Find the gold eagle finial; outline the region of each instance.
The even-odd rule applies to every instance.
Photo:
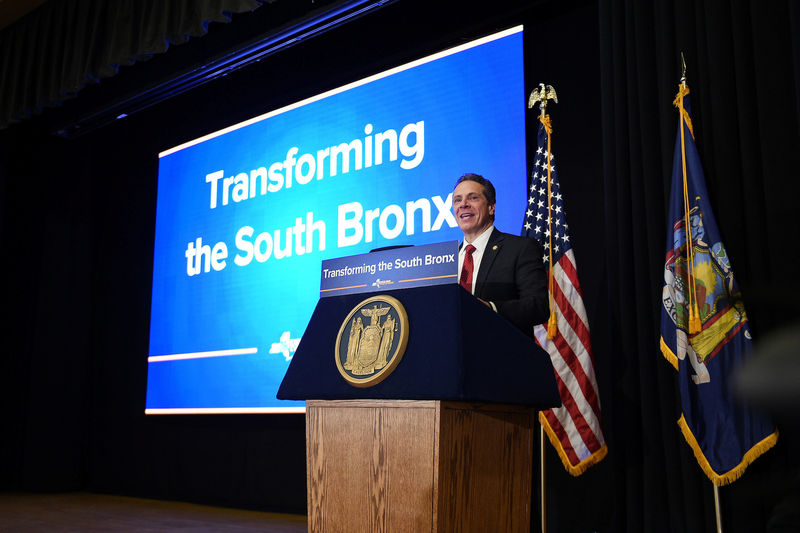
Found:
[[[548,100],[552,100],[556,103],[558,103],[556,91],[551,85],[545,85],[544,83],[540,83],[538,89],[535,89],[531,92],[528,103],[528,109],[533,108],[538,101],[542,115],[544,115]]]

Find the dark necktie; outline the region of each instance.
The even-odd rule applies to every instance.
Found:
[[[473,273],[474,267],[472,254],[476,249],[472,244],[468,244],[465,249],[465,255],[462,267],[462,270],[460,278],[460,285],[464,287],[468,292],[472,293]]]

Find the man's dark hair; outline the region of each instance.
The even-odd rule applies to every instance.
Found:
[[[454,188],[464,181],[473,181],[482,185],[488,205],[494,205],[496,202],[496,192],[492,183],[487,179],[480,175],[472,173],[467,173],[458,178]]]

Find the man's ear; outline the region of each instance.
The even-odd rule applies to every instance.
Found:
[[[491,204],[493,205],[489,206],[489,212],[490,216],[494,217],[495,213],[495,204]]]

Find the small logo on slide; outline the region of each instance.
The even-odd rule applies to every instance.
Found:
[[[289,331],[284,331],[280,337],[280,342],[272,343],[269,353],[272,354],[282,354],[287,361],[291,360],[295,352],[300,341],[300,338],[292,339]]]
[[[385,285],[389,285],[394,284],[394,282],[390,280],[382,280],[378,277],[375,282],[372,283],[372,286],[377,287],[379,288],[384,286]]]

